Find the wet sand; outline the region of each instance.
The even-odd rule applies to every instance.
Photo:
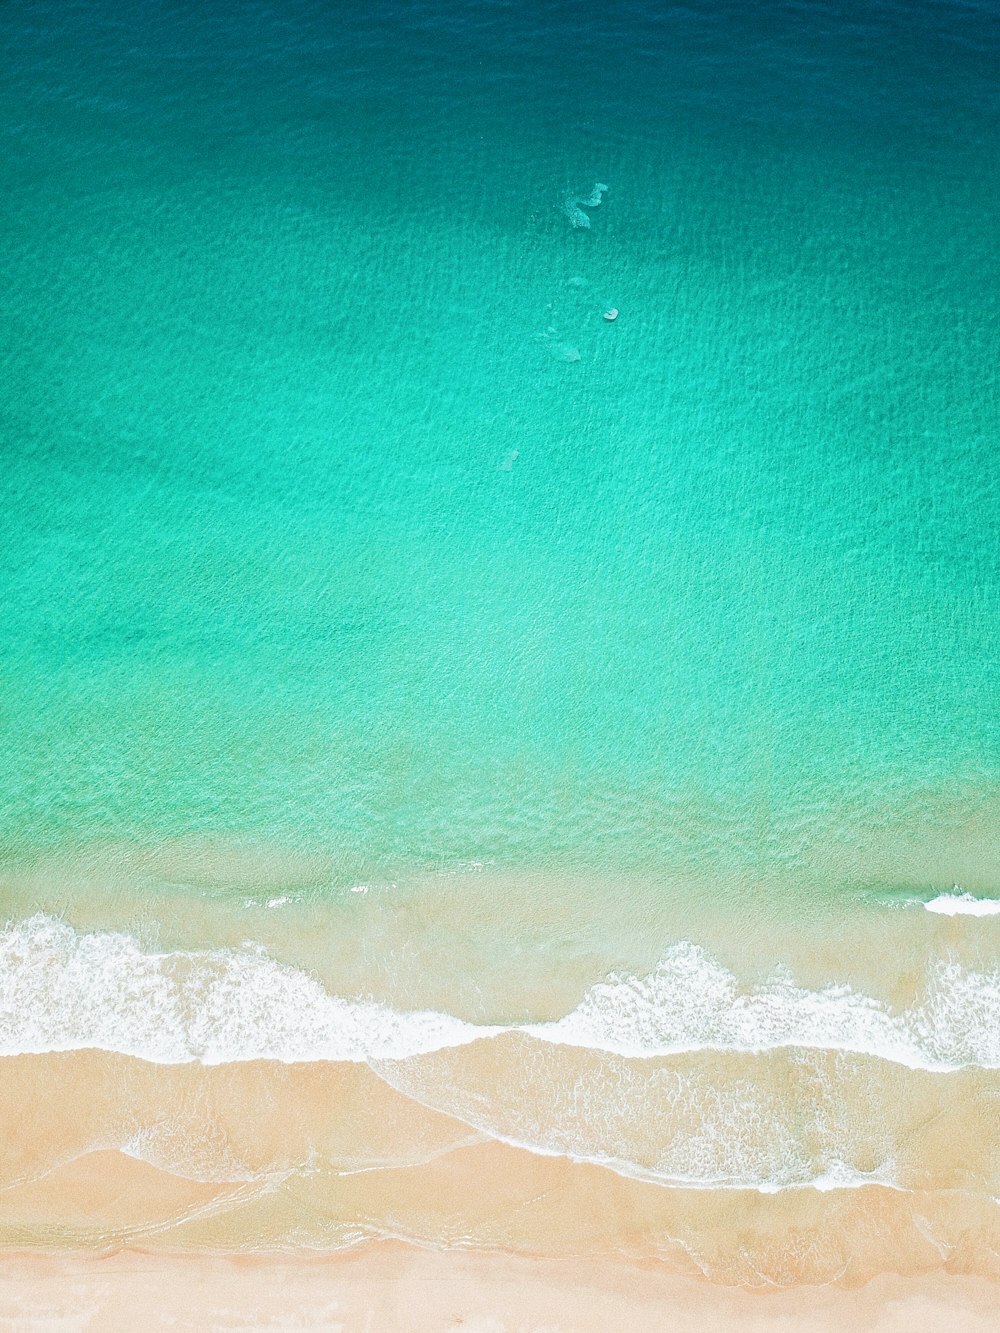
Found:
[[[928,1123],[907,1131],[914,1187],[794,1188],[771,1193],[748,1189],[666,1187],[601,1165],[497,1141],[390,1088],[365,1065],[256,1063],[218,1066],[159,1066],[97,1051],[0,1060],[0,1122],[9,1128],[0,1142],[0,1251],[114,1252],[140,1248],[164,1254],[333,1253],[387,1238],[402,1238],[424,1248],[497,1250],[539,1260],[651,1263],[661,1272],[762,1289],[829,1283],[852,1287],[891,1272],[916,1277],[958,1271],[1000,1282],[1000,1213],[984,1173],[996,1141],[987,1134],[991,1099],[951,1076],[924,1076],[939,1100],[955,1092],[960,1116],[927,1101]]]

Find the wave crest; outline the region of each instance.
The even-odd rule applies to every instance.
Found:
[[[276,961],[260,946],[167,952],[145,951],[134,937],[122,932],[81,933],[51,916],[37,915],[0,931],[0,1054],[11,1055],[98,1048],[161,1063],[220,1063],[265,1059],[289,1062],[399,1060],[516,1031],[546,1044],[574,1046],[640,1059],[701,1050],[756,1052],[784,1047],[806,1047],[868,1054],[913,1068],[949,1070],[971,1065],[1000,1069],[1000,973],[969,971],[946,959],[931,962],[914,1004],[899,1012],[843,983],[809,991],[779,969],[763,985],[745,986],[702,947],[683,940],[670,947],[648,977],[616,976],[592,986],[575,1009],[557,1022],[480,1026],[442,1012],[397,1010],[377,1002],[332,996],[314,975]]]
[[[399,1012],[373,1002],[345,1000],[329,994],[313,975],[275,961],[260,947],[158,953],[143,951],[135,937],[119,932],[78,933],[67,924],[41,913],[0,933],[0,1054],[13,1055],[96,1048],[166,1064],[196,1061],[206,1064],[268,1059],[290,1062],[396,1059],[467,1043],[489,1032],[443,1013]]]

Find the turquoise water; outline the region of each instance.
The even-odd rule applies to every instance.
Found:
[[[326,1252],[381,1237],[540,1255],[615,1256],[747,1285],[834,1282],[948,1269],[997,1277],[1000,1035],[1000,385],[997,241],[1000,17],[995,0],[574,5],[557,0],[393,0],[339,7],[314,0],[9,0],[1,6],[0,209],[0,1247]]]
[[[744,875],[814,893],[816,847],[961,823],[960,809],[987,818],[1000,781],[998,367],[996,11],[985,5],[582,7],[501,3],[382,3],[345,15],[305,1],[235,6],[15,3],[0,18],[10,77],[1,117],[5,318],[0,328],[4,613],[0,630],[0,848],[5,866],[87,846],[233,838],[327,857],[330,886],[477,863],[496,868]],[[825,871],[820,892],[892,879],[891,867]],[[597,181],[609,189],[574,227],[565,201],[588,198]]]

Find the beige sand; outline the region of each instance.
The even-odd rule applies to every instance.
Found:
[[[384,1243],[331,1259],[247,1259],[125,1252],[110,1258],[10,1255],[0,1258],[0,1329],[7,1333],[126,1333],[168,1327],[177,1330],[327,1330],[338,1333],[550,1333],[832,1333],[982,1333],[1000,1329],[1000,1289],[983,1279],[949,1276],[909,1279],[885,1276],[853,1292],[815,1286],[761,1295],[624,1264],[539,1260],[457,1252],[440,1253]]]
[[[913,1164],[900,1159],[899,1169],[923,1173],[906,1192],[873,1184],[857,1189],[783,1191],[676,1189],[630,1178],[596,1164],[539,1154],[486,1138],[390,1088],[364,1065],[256,1063],[218,1066],[159,1066],[94,1051],[0,1059],[0,1252],[155,1250],[163,1254],[329,1253],[378,1236],[404,1239],[420,1246],[496,1251],[544,1260],[655,1263],[659,1272],[761,1288],[833,1283],[853,1288],[886,1272],[914,1277],[962,1273],[1000,1282],[1000,1212],[982,1174],[997,1151],[994,1098],[974,1094],[976,1073],[927,1079],[928,1093],[897,1098],[911,1119],[920,1110],[927,1123],[910,1122],[899,1138]]]

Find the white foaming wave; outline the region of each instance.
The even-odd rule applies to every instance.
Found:
[[[951,916],[955,915],[984,916],[1000,915],[1000,899],[989,899],[977,898],[967,892],[962,892],[957,884],[951,893],[942,893],[922,904],[926,911]]]
[[[168,952],[144,951],[135,937],[121,932],[79,933],[60,920],[42,914],[0,930],[0,1056],[96,1048],[166,1064],[196,1062],[210,1064],[265,1059],[287,1062],[400,1060],[517,1031],[549,1044],[588,1048],[643,1060],[699,1050],[759,1051],[787,1047],[839,1050],[877,1057],[910,1067],[947,1071],[970,1065],[1000,1069],[1000,973],[968,971],[949,960],[930,965],[919,1001],[899,1013],[844,984],[806,990],[780,969],[764,984],[748,988],[703,948],[685,941],[670,947],[649,977],[617,976],[591,987],[575,1010],[559,1020],[540,1024],[485,1026],[439,1012],[396,1010],[373,1001],[343,999],[327,992],[315,976],[272,959],[261,946]]]
[[[913,1068],[952,1070],[969,1064],[1000,1069],[1000,974],[966,971],[946,961],[930,965],[919,1005],[896,1013],[879,1001],[839,983],[816,991],[797,986],[789,975],[779,968],[764,985],[743,989],[733,974],[698,945],[681,941],[667,950],[656,970],[647,977],[619,976],[592,987],[575,1010],[559,1021],[527,1026],[523,1030],[545,1041],[602,1050],[636,1058],[660,1057],[698,1049],[755,1052],[783,1047],[810,1047],[872,1055]]]
[[[537,1141],[508,1136],[488,1128],[484,1125],[482,1132],[495,1140],[538,1156],[569,1159],[572,1163],[599,1166],[629,1180],[681,1189],[715,1191],[751,1192],[766,1195],[776,1195],[795,1190],[813,1189],[821,1193],[878,1186],[901,1193],[913,1193],[912,1189],[899,1183],[894,1176],[891,1163],[866,1172],[839,1161],[812,1176],[780,1180],[756,1177],[749,1173],[744,1177],[729,1175],[697,1175],[642,1167],[626,1159],[599,1153],[586,1153],[540,1145]]]
[[[330,995],[311,974],[278,963],[257,947],[164,953],[144,952],[135,938],[119,931],[79,934],[62,921],[41,914],[0,931],[0,1054],[11,1055],[96,1048],[166,1064],[197,1062],[209,1064],[265,1059],[289,1062],[322,1060],[360,1062],[375,1058],[396,1059],[471,1042],[491,1031],[433,1011],[401,1013],[373,1002],[349,1001]]]
[[[545,1108],[545,1116],[523,1119],[539,1089],[529,1086],[542,1070],[519,1065],[496,1098],[485,1099],[476,1084],[460,1086],[438,1067],[427,1078],[418,1061],[374,1066],[388,1084],[420,1104],[457,1118],[493,1140],[537,1155],[597,1166],[638,1182],[686,1189],[752,1191],[770,1195],[803,1188],[822,1192],[878,1186],[909,1193],[899,1179],[891,1144],[875,1135],[882,1161],[873,1168],[862,1170],[851,1163],[854,1135],[850,1126],[833,1123],[823,1112],[839,1102],[839,1088],[819,1080],[820,1104],[810,1103],[804,1123],[802,1103],[787,1105],[783,1096],[746,1078],[724,1087],[698,1075],[686,1077],[661,1069],[649,1083],[637,1069],[612,1068],[609,1081],[573,1080]],[[671,1119],[677,1108],[699,1111],[684,1130]],[[655,1083],[671,1082],[671,1094],[665,1101]],[[654,1142],[645,1131],[654,1123],[658,1128]],[[864,1134],[866,1151],[874,1145],[871,1137]]]

